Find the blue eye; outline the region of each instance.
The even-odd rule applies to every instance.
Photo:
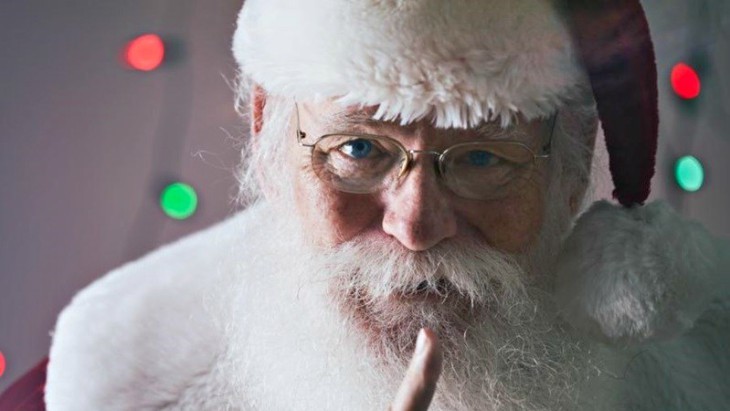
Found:
[[[491,165],[495,161],[495,156],[491,153],[486,151],[480,150],[473,150],[468,153],[469,164],[473,166],[477,166],[482,167]]]
[[[340,149],[343,153],[356,159],[362,159],[367,157],[371,152],[373,148],[373,144],[371,141],[364,139],[356,139],[345,143],[340,146]]]

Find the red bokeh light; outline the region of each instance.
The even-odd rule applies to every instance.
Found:
[[[701,81],[696,71],[690,66],[684,63],[678,63],[673,68],[671,74],[671,80],[672,88],[678,96],[684,99],[693,99],[699,96],[701,91]]]
[[[3,353],[0,350],[0,377],[2,377],[5,371],[6,367],[6,361]]]
[[[145,34],[134,39],[127,44],[124,54],[125,60],[128,65],[135,69],[143,71],[151,71],[156,69],[163,63],[165,52],[165,46],[163,41],[157,34]]]

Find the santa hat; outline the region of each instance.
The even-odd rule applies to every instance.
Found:
[[[470,127],[496,118],[507,126],[518,112],[528,119],[549,117],[585,87],[591,86],[606,140],[615,189],[613,194],[620,204],[598,203],[580,218],[559,259],[557,298],[565,317],[576,326],[612,340],[630,342],[675,335],[689,328],[707,305],[717,278],[719,252],[715,240],[698,225],[686,221],[661,202],[645,206],[654,169],[658,130],[657,77],[653,47],[645,14],[638,0],[348,0],[247,0],[240,14],[232,50],[243,72],[270,93],[304,99],[335,98],[344,105],[379,106],[375,118],[406,123],[429,117],[438,127]]]

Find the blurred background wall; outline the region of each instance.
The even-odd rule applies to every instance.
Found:
[[[229,53],[236,14],[243,0],[63,0],[4,0],[0,2],[0,350],[6,358],[6,370],[0,378],[0,392],[47,353],[56,316],[78,290],[116,266],[140,256],[162,244],[220,220],[234,210],[235,184],[231,174],[239,156],[232,137],[240,137],[246,131],[233,109],[233,94],[227,82],[235,76],[235,63]],[[157,33],[165,42],[166,57],[159,69],[145,72],[128,68],[122,54],[128,42],[145,33]],[[169,183],[183,181],[196,189],[199,202],[196,213],[186,220],[171,219],[160,209],[159,194]]]
[[[0,4],[0,350],[7,364],[0,378],[0,392],[47,353],[56,316],[78,290],[116,266],[136,258],[162,244],[220,220],[235,210],[233,172],[238,156],[235,139],[245,135],[245,127],[233,110],[233,94],[227,82],[235,77],[235,64],[229,52],[236,14],[242,0],[138,0],[116,1],[90,0],[3,0]],[[729,205],[730,147],[730,7],[722,0],[645,0],[657,48],[662,121],[659,155],[653,197],[667,199],[682,213],[704,222],[714,233],[730,235]],[[145,33],[156,33],[164,40],[166,55],[160,67],[146,73],[127,67],[121,54],[128,42]],[[174,219],[162,212],[159,194],[174,181],[188,183],[197,192],[198,206],[188,219]],[[691,155],[703,165],[704,181],[700,189],[689,193],[678,186],[674,171],[678,159]],[[701,82],[701,92],[693,98],[680,98],[669,82],[673,69],[682,61],[695,70]],[[678,73],[684,91],[693,94],[693,79]],[[690,161],[685,180],[697,184],[697,168]]]

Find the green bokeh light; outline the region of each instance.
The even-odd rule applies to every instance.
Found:
[[[162,192],[160,198],[160,206],[166,215],[173,219],[182,220],[189,218],[196,212],[198,205],[198,199],[196,191],[192,186],[181,182],[177,182],[167,186]]]
[[[685,156],[677,160],[675,167],[675,178],[679,186],[684,190],[690,192],[694,192],[699,190],[703,186],[705,175],[704,169],[700,161],[696,158],[692,156]]]

